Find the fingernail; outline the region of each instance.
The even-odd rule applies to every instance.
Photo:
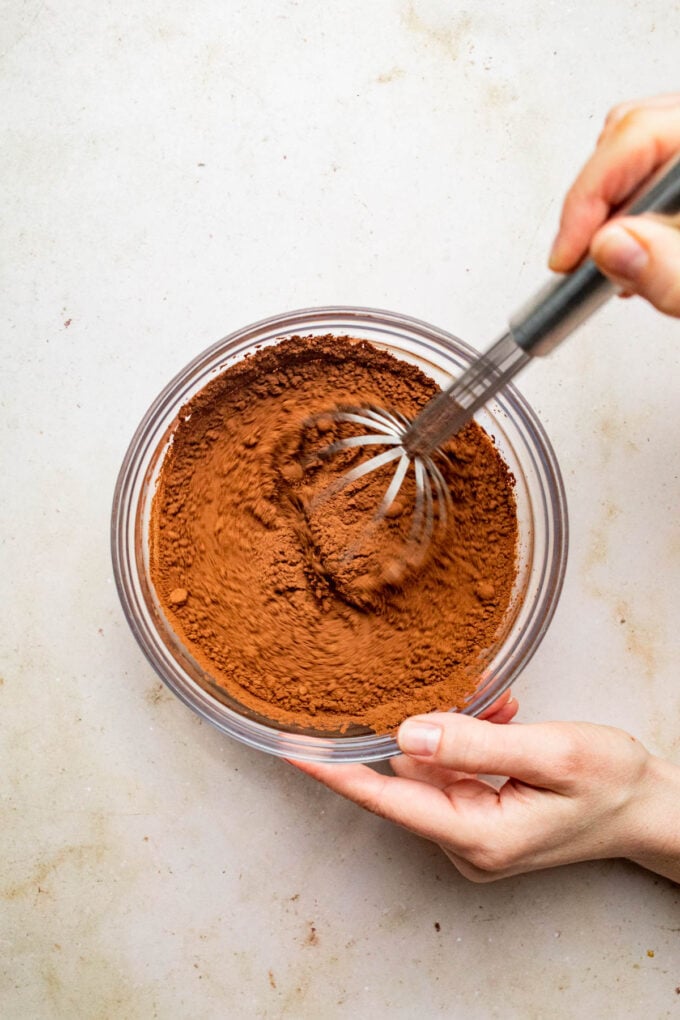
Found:
[[[621,280],[629,280],[634,281],[650,260],[648,253],[635,236],[622,226],[618,225],[612,225],[602,232],[598,239],[596,252],[598,264],[610,274]]]
[[[430,724],[413,721],[406,721],[400,728],[398,734],[398,742],[401,749],[404,753],[422,756],[431,756],[437,751],[441,737],[441,728]]]

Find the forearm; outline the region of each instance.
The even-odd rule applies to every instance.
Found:
[[[636,846],[629,858],[641,866],[662,875],[675,882],[680,883],[680,766],[654,756],[650,756],[648,783],[648,794],[640,799],[636,830]]]

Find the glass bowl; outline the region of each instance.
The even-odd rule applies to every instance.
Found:
[[[205,350],[173,378],[150,407],[136,431],[124,459],[115,488],[111,532],[113,566],[118,591],[127,620],[145,655],[166,685],[194,711],[232,737],[252,747],[281,756],[317,761],[358,762],[379,761],[399,752],[393,735],[326,736],[310,731],[290,732],[242,708],[202,669],[182,645],[162,611],[152,583],[149,566],[149,519],[157,478],[182,406],[217,374],[256,349],[295,335],[347,335],[365,340],[417,366],[443,387],[475,358],[475,351],[461,340],[426,323],[395,313],[365,308],[331,307],[291,312],[259,322],[234,333]],[[555,611],[565,572],[568,539],[567,510],[563,484],[553,449],[534,412],[512,384],[474,417],[492,438],[514,477],[519,529],[518,572],[510,608],[500,638],[480,663],[478,683],[462,711],[477,716],[514,682],[539,646]]]

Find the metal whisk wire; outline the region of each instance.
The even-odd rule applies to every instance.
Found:
[[[429,401],[411,423],[400,413],[373,407],[339,409],[331,415],[335,421],[355,423],[371,430],[368,434],[349,437],[333,442],[320,454],[326,457],[343,450],[381,444],[389,449],[364,461],[331,486],[335,492],[388,463],[398,460],[393,477],[372,521],[377,522],[385,517],[401,489],[412,462],[415,474],[415,504],[411,538],[419,542],[428,542],[434,528],[435,510],[439,523],[445,526],[452,501],[444,478],[432,457],[440,454],[439,445],[453,435],[536,355],[547,354],[600,307],[615,291],[614,283],[602,275],[592,259],[587,258],[570,275],[554,277],[542,288],[511,318],[508,330],[485,353],[472,360],[462,375]],[[680,157],[674,156],[648,180],[625,208],[628,215],[637,215],[644,212],[673,213],[680,211]]]
[[[334,441],[317,453],[320,458],[327,459],[340,452],[373,445],[389,447],[348,470],[322,495],[325,500],[370,473],[397,460],[393,475],[381,501],[371,520],[373,526],[386,518],[401,491],[411,465],[414,470],[415,495],[412,520],[406,544],[422,552],[429,545],[436,527],[444,529],[448,522],[452,500],[444,476],[431,455],[412,455],[404,445],[404,436],[411,423],[409,419],[398,411],[390,411],[375,407],[337,409],[330,416],[334,422],[356,424],[374,431],[350,436]]]

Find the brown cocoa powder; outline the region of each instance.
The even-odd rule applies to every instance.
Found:
[[[182,408],[158,481],[150,526],[152,580],[165,614],[179,638],[213,683],[247,712],[282,727],[326,733],[390,732],[409,714],[462,706],[478,684],[483,657],[502,634],[510,603],[517,562],[517,520],[512,477],[489,436],[472,422],[446,445],[447,459],[439,463],[454,501],[447,528],[432,541],[422,561],[408,562],[413,493],[412,471],[387,520],[368,528],[393,471],[388,466],[328,497],[329,485],[367,452],[344,452],[326,460],[316,454],[349,428],[323,412],[343,404],[378,404],[412,416],[437,390],[435,383],[417,368],[361,340],[331,336],[291,338],[252,354],[214,379]]]

